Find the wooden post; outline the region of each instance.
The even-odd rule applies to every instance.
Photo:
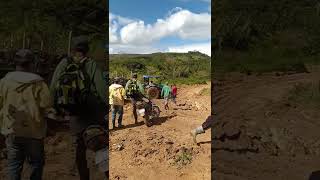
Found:
[[[25,49],[25,38],[26,34],[24,30],[23,37],[23,44],[22,49]]]
[[[42,53],[43,49],[43,39],[41,38],[40,50]]]
[[[30,40],[31,39],[27,38],[27,48],[30,48]]]
[[[72,55],[71,54],[71,43],[72,33],[72,29],[69,33],[69,37],[68,41],[69,39],[68,46],[68,56]]]
[[[10,42],[10,49],[14,48],[13,47],[13,35],[11,33]]]

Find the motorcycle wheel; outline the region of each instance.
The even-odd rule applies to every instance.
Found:
[[[152,116],[158,118],[160,115],[160,108],[157,106],[153,106],[152,109]]]
[[[144,118],[144,122],[147,127],[150,127],[152,125],[150,121],[149,115],[145,114]]]

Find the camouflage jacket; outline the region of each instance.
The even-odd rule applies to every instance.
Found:
[[[1,133],[4,135],[13,134],[17,136],[24,137],[40,139],[46,137],[46,132],[47,124],[45,118],[46,114],[52,110],[52,102],[48,86],[45,83],[41,77],[35,74],[26,72],[15,71],[7,74],[4,78],[0,80],[0,123]]]

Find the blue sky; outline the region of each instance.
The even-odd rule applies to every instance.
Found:
[[[109,33],[110,53],[141,53],[164,52],[182,52],[192,50],[197,50],[210,55],[209,49],[211,37],[211,21],[210,0],[125,0],[109,0]]]

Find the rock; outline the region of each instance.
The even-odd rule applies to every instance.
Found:
[[[121,143],[116,146],[116,150],[120,151],[124,149],[124,145],[125,144]]]
[[[173,144],[175,143],[169,140],[164,143],[169,144]]]

